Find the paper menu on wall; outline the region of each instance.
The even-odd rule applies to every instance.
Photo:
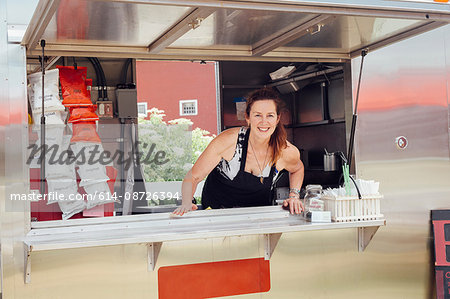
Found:
[[[236,115],[238,120],[245,120],[245,118],[246,102],[245,98],[241,97],[237,97],[233,99],[236,105]]]

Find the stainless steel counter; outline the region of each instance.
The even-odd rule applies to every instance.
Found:
[[[36,251],[103,246],[143,243],[148,244],[148,262],[150,271],[154,269],[159,251],[163,242],[174,241],[252,235],[262,235],[265,239],[265,258],[269,260],[282,233],[304,231],[354,228],[358,229],[359,242],[358,247],[361,252],[367,246],[379,226],[385,225],[385,219],[376,219],[367,221],[320,223],[312,223],[305,220],[302,216],[292,214],[278,206],[270,206],[268,207],[238,208],[232,209],[194,211],[180,217],[173,217],[171,213],[151,214],[116,217],[88,219],[76,219],[68,221],[50,221],[39,223],[32,223],[32,228],[24,240],[28,253],[26,276],[26,281],[29,282],[31,271],[31,252]]]

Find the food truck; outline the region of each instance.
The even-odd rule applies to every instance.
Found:
[[[442,285],[448,281],[447,272],[435,272],[435,266],[448,266],[449,257],[435,262],[431,210],[450,209],[450,112],[449,108],[450,54],[450,4],[446,1],[417,0],[329,1],[290,0],[254,1],[87,0],[83,1],[49,0],[0,0],[0,31],[1,179],[0,231],[1,298],[206,298],[239,296],[246,298],[449,298]],[[29,141],[39,135],[28,126],[29,98],[27,75],[55,69],[55,65],[90,67],[91,77],[96,82],[91,92],[101,117],[91,129],[98,133],[104,148],[124,149],[135,143],[136,122],[128,121],[136,118],[136,92],[133,86],[117,87],[119,74],[130,65],[133,79],[137,61],[147,60],[216,62],[218,131],[245,124],[239,113],[243,96],[253,89],[268,86],[278,89],[287,106],[283,119],[290,141],[299,148],[305,168],[305,185],[310,184],[335,187],[339,185],[340,167],[328,163],[330,158],[324,151],[345,153],[355,178],[378,181],[380,197],[351,199],[358,204],[364,201],[365,212],[377,206],[381,212],[362,217],[338,219],[335,210],[333,222],[313,222],[276,206],[195,211],[176,219],[168,212],[156,213],[157,208],[126,206],[123,199],[121,209],[103,210],[103,216],[49,221],[36,215],[36,203],[29,200],[12,200],[11,194],[29,195],[43,192],[41,171],[45,164],[29,161]],[[107,178],[113,183],[112,192],[124,197],[137,192],[139,171],[127,172],[114,164]],[[448,254],[448,234],[442,225],[444,235],[438,256]],[[99,90],[109,91],[108,101],[99,96]],[[97,67],[101,63],[105,67],[106,75]]]

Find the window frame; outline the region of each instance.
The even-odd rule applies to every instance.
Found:
[[[191,99],[189,100],[180,100],[179,103],[179,115],[182,116],[194,116],[198,115],[198,100],[196,99]],[[183,105],[187,103],[194,103],[195,107],[195,114],[190,114],[184,113]]]
[[[148,103],[146,102],[138,102],[137,105],[138,116],[140,116],[147,117],[148,115]],[[145,106],[145,111],[146,111],[144,115],[144,113],[140,113],[139,111],[139,107],[141,104]]]

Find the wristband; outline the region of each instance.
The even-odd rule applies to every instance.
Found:
[[[294,188],[290,188],[289,191],[290,193],[294,193],[298,195],[300,195],[300,189]]]

